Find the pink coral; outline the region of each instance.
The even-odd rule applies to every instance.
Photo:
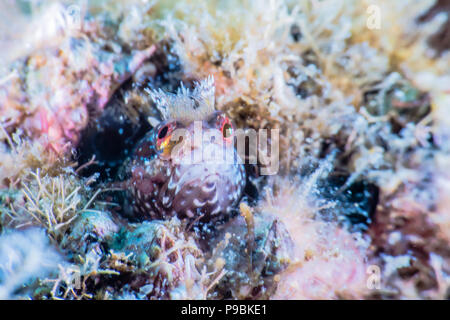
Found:
[[[43,44],[41,49],[29,54],[24,63],[14,63],[12,75],[3,80],[0,87],[0,118],[9,132],[13,132],[14,128],[22,127],[31,138],[41,139],[43,144],[59,154],[67,150],[68,143],[74,145],[78,142],[80,132],[86,127],[90,115],[99,115],[117,87],[126,80],[153,54],[155,47],[151,46],[146,49],[125,54],[119,50],[111,52],[103,47],[107,44],[101,39],[91,40],[89,32],[101,32],[101,24],[96,26],[98,30],[91,25],[95,22],[85,22],[85,29],[89,31],[73,36],[68,35],[56,44],[52,43]]]

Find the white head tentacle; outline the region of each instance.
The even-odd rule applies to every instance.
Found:
[[[213,75],[208,77],[208,78],[200,82],[195,82],[195,89],[191,91],[182,84],[182,82],[176,94],[171,93],[167,93],[161,90],[148,90],[148,91],[163,119],[163,120],[174,119],[183,122],[189,122],[200,119],[203,119],[215,111],[215,88]]]

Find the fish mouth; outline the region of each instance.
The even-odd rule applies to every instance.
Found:
[[[173,173],[167,185],[165,195],[171,199],[170,203],[174,211],[189,218],[197,217],[204,214],[207,221],[213,217],[219,218],[221,213],[226,212],[231,205],[240,198],[243,189],[240,178],[246,180],[241,168],[237,165],[219,165],[195,164],[175,167],[172,172]]]
[[[212,184],[217,185],[218,182],[222,180],[228,180],[232,178],[232,171],[225,167],[221,166],[222,168],[205,164],[191,164],[193,165],[180,166],[176,167],[173,172],[174,178],[179,188],[186,186],[190,188],[202,188],[202,186],[206,185],[210,188],[213,188]],[[172,189],[170,185],[168,189]]]

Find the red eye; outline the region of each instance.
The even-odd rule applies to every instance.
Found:
[[[224,139],[230,142],[233,135],[234,132],[232,123],[231,122],[228,117],[224,116],[220,116],[220,127],[219,127]]]
[[[158,150],[163,150],[168,144],[170,140],[171,135],[175,127],[175,124],[171,123],[170,123],[163,125],[158,131],[157,137],[157,141],[156,145]]]
[[[167,134],[169,130],[168,131],[168,126],[166,125],[160,129],[158,133],[158,139],[163,139]]]

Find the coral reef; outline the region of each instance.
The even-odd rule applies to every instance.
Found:
[[[387,0],[365,1],[312,0],[228,1],[77,1],[4,2],[0,8],[11,15],[0,21],[0,297],[4,299],[403,299],[449,299],[450,287],[449,139],[450,69],[448,1]],[[215,77],[215,108],[242,130],[279,129],[279,141],[270,134],[268,147],[279,146],[279,168],[269,176],[262,173],[270,164],[261,145],[257,163],[246,163],[246,183],[241,201],[229,205],[227,219],[218,223],[190,221],[178,216],[136,219],[121,178],[139,141],[164,119],[154,92],[196,92],[197,82],[210,76]]]

